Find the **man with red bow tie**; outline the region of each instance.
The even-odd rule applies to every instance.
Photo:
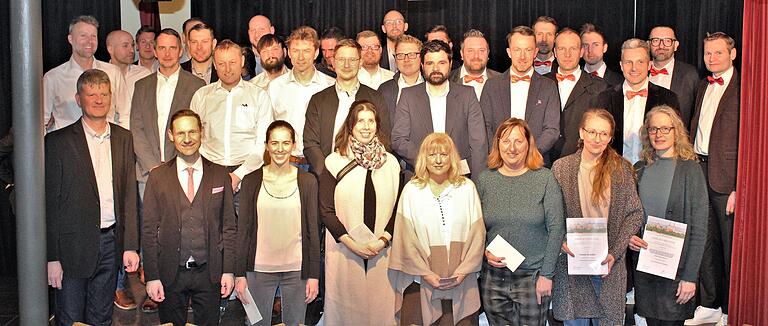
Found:
[[[696,68],[689,64],[675,59],[674,55],[678,48],[680,42],[676,39],[674,30],[670,27],[666,26],[656,26],[651,31],[649,37],[649,41],[652,59],[652,64],[650,70],[649,80],[656,85],[672,90],[678,97],[682,119],[687,128],[689,127],[691,118],[696,90],[696,86],[699,80],[699,76]]]
[[[501,75],[499,72],[487,68],[487,64],[489,59],[489,45],[484,35],[481,31],[475,29],[471,29],[465,32],[462,39],[460,52],[463,63],[460,67],[452,70],[450,74],[449,79],[454,82],[473,87],[476,95],[479,101],[484,86],[488,79]]]
[[[552,163],[548,153],[560,136],[560,101],[557,85],[554,81],[542,76],[533,69],[533,63],[536,53],[536,40],[533,30],[526,26],[516,26],[507,36],[508,47],[506,51],[512,62],[511,67],[499,77],[490,79],[482,91],[480,103],[483,112],[489,145],[497,128],[502,122],[511,117],[523,119],[527,122],[536,140],[536,146],[544,157],[547,167]]]
[[[650,50],[647,42],[633,37],[622,44],[620,65],[625,81],[621,84],[615,86],[604,91],[598,95],[597,106],[605,109],[612,113],[616,123],[612,145],[622,156],[633,164],[639,160],[642,147],[640,134],[646,113],[654,107],[661,105],[668,105],[679,112],[679,103],[677,97],[673,92],[648,81],[648,72],[650,64]]]
[[[544,75],[552,71],[557,71],[557,64],[553,51],[556,33],[558,28],[556,20],[554,18],[547,16],[539,16],[534,22],[532,26],[535,36],[536,45],[538,49],[537,55],[533,63],[535,69],[539,74]]]

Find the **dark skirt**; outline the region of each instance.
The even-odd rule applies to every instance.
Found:
[[[676,296],[678,285],[681,279],[671,280],[643,272],[635,271],[634,275],[635,297],[635,305],[636,313],[640,316],[669,321],[689,319],[693,317],[696,306],[694,298],[682,305],[676,303]],[[697,288],[696,291],[701,290]]]

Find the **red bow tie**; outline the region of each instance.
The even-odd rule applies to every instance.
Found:
[[[535,60],[533,65],[536,67],[542,66],[542,65],[546,66],[551,67],[552,63],[551,61],[543,61]]]
[[[722,77],[719,77],[715,78],[712,76],[707,76],[707,81],[711,84],[718,83],[716,84],[723,85],[724,83],[724,81]]]
[[[575,76],[572,74],[562,75],[564,74],[557,73],[556,75],[556,79],[560,82],[566,79],[571,81],[575,81]]]
[[[650,71],[651,76],[656,76],[659,74],[669,75],[669,74],[666,68],[661,68],[663,69],[658,70],[652,67],[651,66]]]
[[[531,82],[530,81],[530,76],[527,75],[519,77],[514,75],[510,75],[510,77],[511,83],[515,83],[519,81]]]
[[[632,100],[635,96],[647,97],[648,91],[647,89],[643,89],[637,92],[629,90],[626,92],[626,96],[628,100]]]
[[[600,77],[598,73],[598,71],[594,71],[590,73],[592,76],[596,77]]]
[[[465,75],[463,78],[463,80],[465,84],[471,82],[471,81],[475,81],[482,84],[484,82],[484,78],[483,75],[476,76]]]

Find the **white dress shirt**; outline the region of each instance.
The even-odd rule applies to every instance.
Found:
[[[623,82],[623,102],[624,106],[623,115],[623,157],[633,164],[639,161],[642,148],[642,144],[640,136],[641,129],[644,122],[645,110],[647,101],[647,97],[640,96],[636,96],[630,101],[626,95],[627,91],[633,91],[626,81]],[[643,86],[637,90],[648,89],[648,82],[647,78]]]
[[[607,69],[607,64],[606,66],[605,62],[601,62],[601,63],[597,70],[597,76],[601,78],[604,78],[605,73]],[[585,64],[584,72],[585,71],[591,74],[592,72],[592,70],[591,72]]]
[[[433,132],[445,133],[446,127],[446,114],[447,96],[449,92],[449,84],[446,80],[446,87],[443,93],[439,94],[434,94],[430,91],[429,84],[427,87],[427,92],[429,99],[431,116],[432,120],[433,128]]]
[[[530,86],[530,82],[520,81],[512,83],[510,79],[510,94],[511,100],[510,117],[513,117],[525,120],[526,107],[527,105],[527,99]],[[532,78],[533,73],[534,69],[530,69],[525,75],[517,77],[522,77],[526,75]],[[510,71],[510,75],[515,73]]]
[[[177,156],[176,161],[177,175],[179,183],[185,194],[190,195],[187,194],[188,186],[189,173],[186,168],[192,167],[194,169],[193,173],[194,193],[191,197],[194,198],[200,187],[203,175],[202,156],[199,156],[197,160],[191,165],[190,165],[185,161],[181,158]]]
[[[479,102],[482,92],[483,88],[486,83],[488,79],[487,68],[483,70],[482,74],[483,78],[483,83],[476,82],[478,81],[473,80],[468,83],[464,83],[464,76],[470,75],[466,70],[463,64],[460,69],[460,80],[463,85],[472,86],[476,94],[477,98]]]
[[[268,89],[269,96],[272,103],[274,120],[284,120],[290,123],[295,130],[296,137],[295,142],[296,145],[292,155],[298,157],[304,157],[303,150],[303,131],[306,118],[306,109],[311,96],[324,89],[331,86],[335,83],[335,79],[316,70],[308,85],[302,85],[295,77],[293,71],[276,78],[270,82]]]
[[[94,174],[96,179],[100,210],[100,228],[105,228],[113,225],[116,221],[115,217],[112,166],[111,137],[111,128],[108,123],[104,133],[100,135],[90,127],[83,121],[82,123],[85,134]]]
[[[709,84],[706,89],[703,99],[699,121],[695,137],[694,146],[694,150],[697,154],[704,155],[709,155],[708,150],[711,131],[715,116],[717,112],[720,101],[732,78],[733,74],[733,66],[720,76],[714,76],[715,78],[719,77],[723,77],[723,86],[717,83]]]
[[[263,71],[257,75],[249,81],[254,84],[262,88],[266,91],[268,88],[269,83],[272,81],[267,71]],[[291,69],[287,68],[287,66],[283,66],[283,70],[282,71],[278,77],[291,72]]]
[[[350,110],[351,105],[355,100],[356,95],[362,83],[358,82],[351,91],[342,90],[338,83],[335,84],[335,88],[337,96],[339,103],[337,109],[335,118],[334,123],[332,142],[331,149],[335,148],[335,143],[336,135],[341,128]]]
[[[161,161],[164,162],[166,161],[164,150],[166,133],[167,133],[166,127],[168,122],[171,107],[181,68],[179,66],[176,71],[169,76],[164,75],[158,71],[157,76],[156,98],[157,106],[157,123],[160,142],[159,142]]]
[[[399,101],[402,89],[405,88],[417,85],[425,81],[421,73],[419,73],[416,82],[413,84],[408,84],[402,74],[400,76],[398,80],[398,91],[396,105]]]
[[[266,137],[266,131],[269,125],[273,120],[271,102],[265,90],[243,79],[229,91],[223,87],[221,80],[198,89],[194,94],[190,103],[190,109],[199,114],[202,122],[204,134],[199,152],[208,159],[217,164],[225,166],[233,166],[240,165],[233,173],[242,180],[244,176],[262,166]]]
[[[54,119],[53,124],[45,131],[49,132],[60,129],[77,121],[82,115],[82,109],[76,104],[75,95],[77,91],[76,83],[80,75],[85,71],[71,56],[68,61],[48,71],[43,78],[44,125],[48,125],[50,118]],[[123,111],[122,105],[123,101],[123,79],[118,68],[113,65],[93,58],[92,68],[102,70],[109,76],[112,95],[111,107],[107,117],[108,121],[122,125],[121,120],[130,120],[130,114]]]
[[[537,67],[535,66],[534,65],[534,70],[539,73],[539,74],[544,75],[550,72],[554,64],[555,58],[554,54],[549,58],[544,60],[540,60],[536,58],[534,58],[534,62],[535,61],[551,62],[549,66],[545,65],[541,65]]]
[[[393,72],[398,72],[397,63],[395,56],[396,53],[394,48],[390,49],[391,48],[386,48],[388,49],[387,54],[387,58],[389,65],[389,70]]]
[[[120,119],[120,125],[125,128],[130,130],[130,115],[133,95],[135,87],[135,82],[153,73],[151,71],[143,66],[135,65],[128,65],[126,72],[122,75],[124,84],[123,94],[124,96],[122,106],[127,118]]]
[[[558,81],[558,87],[561,107],[561,111],[563,110],[569,97],[573,90],[581,75],[581,70],[582,69],[578,68],[571,73],[574,77],[574,81],[567,79],[563,79],[562,81]],[[562,74],[562,73],[558,67],[558,73]]]
[[[653,84],[669,89],[671,88],[672,75],[673,73],[675,61],[673,57],[665,66],[657,69],[655,66],[653,68],[658,70],[665,69],[667,70],[668,74],[662,74],[660,73],[655,76],[649,73],[649,79]]]
[[[389,80],[393,79],[394,72],[377,66],[376,72],[372,74],[362,67],[359,70],[358,75],[358,79],[360,83],[369,87],[375,90],[377,90],[381,84]]]

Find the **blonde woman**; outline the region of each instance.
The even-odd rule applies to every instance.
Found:
[[[485,243],[485,232],[479,198],[473,182],[460,174],[459,167],[460,158],[452,139],[445,133],[432,133],[426,137],[420,146],[417,158],[414,178],[403,188],[398,207],[390,268],[396,272],[397,288],[401,294],[414,278],[421,280],[420,285],[421,324],[428,325],[436,324],[443,325],[477,325],[480,303],[477,276],[481,266]]]

